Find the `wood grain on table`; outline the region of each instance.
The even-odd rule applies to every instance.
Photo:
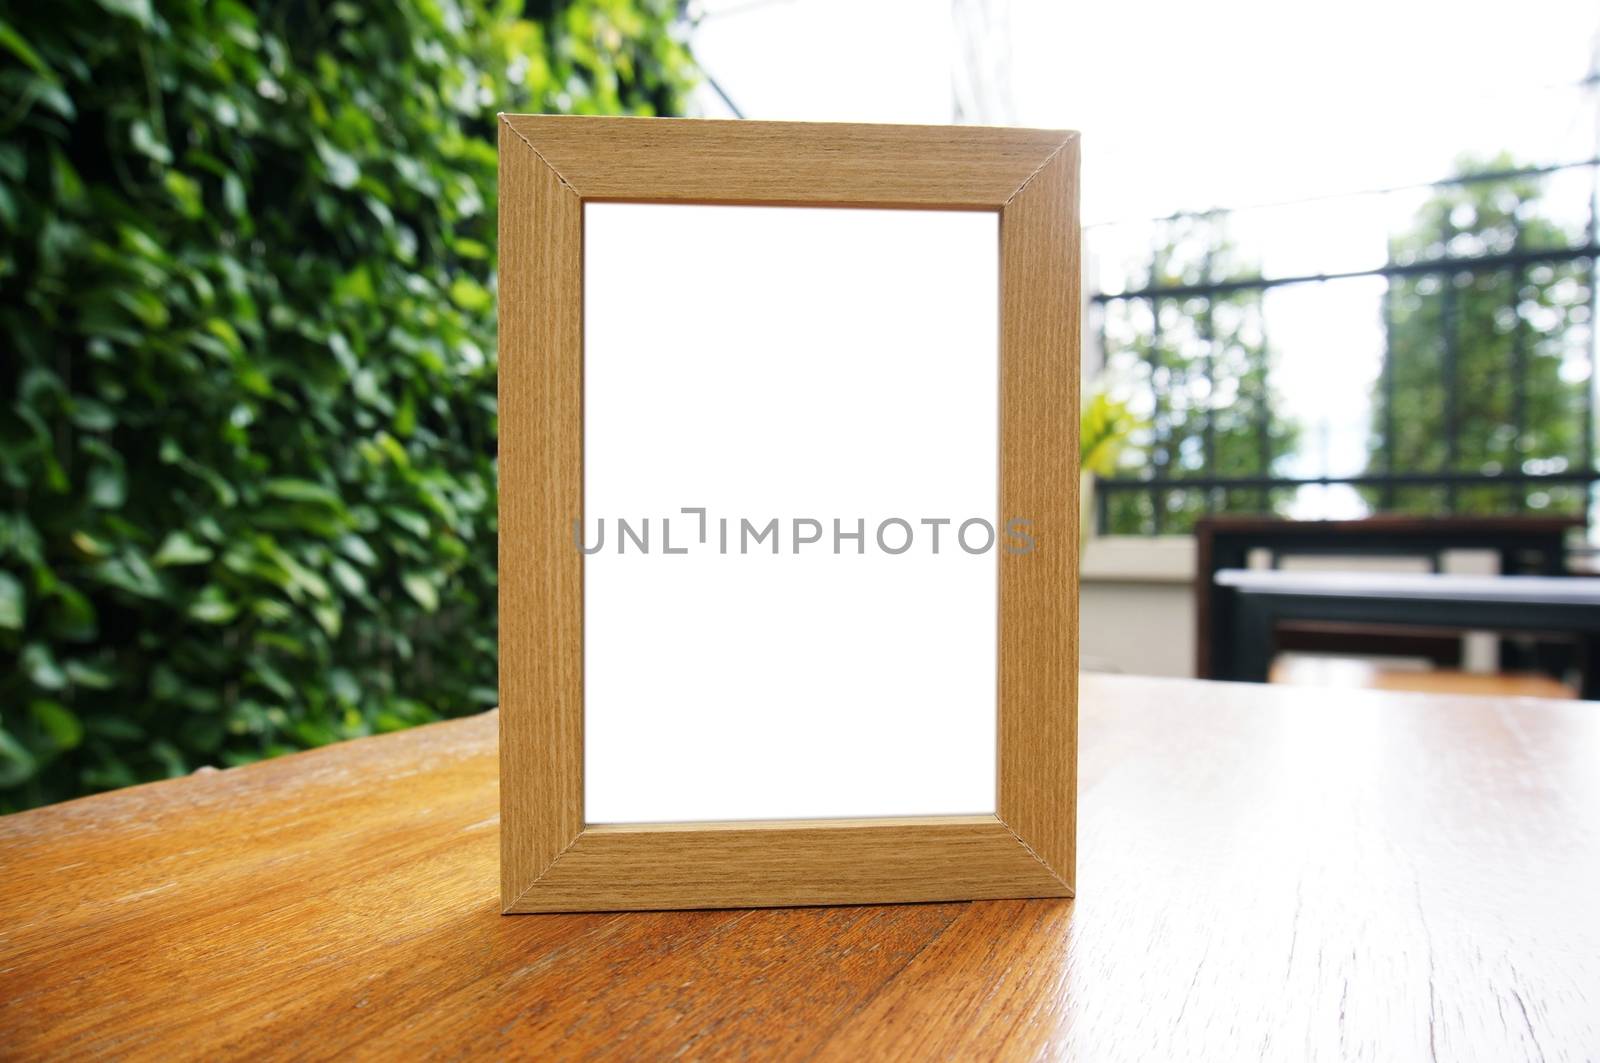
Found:
[[[1586,1059],[1600,1050],[1600,704],[1240,685],[1086,676],[1082,687],[1078,899],[868,907],[504,917],[498,914],[495,719],[487,715],[0,818],[0,1057],[455,1056],[597,1057],[1246,1059]]]

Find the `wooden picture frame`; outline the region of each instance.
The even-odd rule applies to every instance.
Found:
[[[971,127],[923,127],[503,115],[500,127],[500,628],[501,900],[506,913],[904,902],[983,898],[1071,896],[1075,860],[1078,507],[1079,228],[1077,210],[1078,137],[1074,133]],[[583,204],[587,201],[985,210],[1000,215],[1000,512],[1031,518],[1038,548],[1023,557],[998,552],[998,760],[996,814],[914,818],[587,826],[583,809],[583,556],[570,542],[570,521],[583,512]]]

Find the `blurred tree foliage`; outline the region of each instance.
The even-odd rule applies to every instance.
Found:
[[[499,110],[653,114],[678,112],[693,75],[667,0],[590,0],[538,5],[530,21],[519,4],[481,0],[405,0],[376,4],[282,0],[57,0],[0,7],[0,531],[0,809],[10,809],[479,710],[495,703],[495,112]]]
[[[1106,366],[1111,379],[1138,397],[1130,410],[1146,424],[1134,438],[1144,473],[1172,482],[1154,497],[1146,490],[1105,493],[1108,534],[1186,533],[1205,512],[1271,512],[1290,492],[1253,489],[1204,489],[1183,487],[1185,477],[1269,477],[1280,459],[1293,452],[1299,436],[1299,427],[1281,413],[1271,385],[1274,356],[1266,335],[1262,291],[1247,289],[1149,299],[1116,300],[1106,305]],[[1223,216],[1184,216],[1169,222],[1147,276],[1132,278],[1128,288],[1195,286],[1260,275],[1259,266],[1243,257],[1225,230]]]
[[[1515,267],[1396,277],[1391,281],[1388,310],[1392,381],[1379,380],[1374,388],[1368,472],[1556,473],[1582,467],[1588,371],[1586,367],[1592,265],[1579,257]],[[1586,242],[1581,220],[1563,224],[1547,216],[1544,178],[1524,176],[1440,187],[1420,208],[1410,229],[1391,241],[1390,260],[1399,263],[1579,246]],[[1453,495],[1444,487],[1364,488],[1363,494],[1375,509],[1424,513],[1582,512],[1587,492],[1580,486],[1458,486]],[[1498,174],[1519,169],[1512,157],[1462,161],[1457,174]],[[1448,382],[1455,381],[1453,411]]]

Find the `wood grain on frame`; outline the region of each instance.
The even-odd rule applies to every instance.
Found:
[[[500,595],[502,907],[506,912],[756,906],[1072,895],[1076,745],[1078,312],[1077,137],[1072,133],[1004,129],[502,116],[500,213]],[[571,543],[571,522],[582,516],[582,204],[586,200],[993,210],[1000,214],[1000,518],[1030,520],[1035,552],[1013,556],[996,547],[999,570],[998,796],[996,816],[585,827],[582,809],[582,554]]]
[[[878,903],[1058,895],[1060,882],[992,815],[919,819],[722,824],[589,828],[524,899],[540,911]]]
[[[1079,243],[1077,212],[1078,141],[1067,141],[1001,211],[1001,277],[1000,518],[1030,520],[1036,549],[1022,556],[999,551],[999,817],[1066,883],[1073,881],[1077,747],[1078,593]]]
[[[506,115],[504,125],[520,137],[584,199],[633,201],[998,210],[1070,135],[1054,131],[997,128]]]
[[[499,273],[499,676],[501,704],[510,708],[501,715],[502,898],[509,902],[549,868],[582,831],[582,555],[570,542],[570,521],[582,514],[582,208],[580,199],[514,135],[502,128],[500,160]]]

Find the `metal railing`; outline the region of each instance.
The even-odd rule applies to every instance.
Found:
[[[1600,260],[1600,158],[1549,166],[1499,168],[1362,196],[1414,191],[1436,198],[1452,189],[1476,188],[1475,196],[1501,195],[1507,231],[1486,235],[1442,213],[1440,240],[1428,242],[1432,254],[1407,253],[1390,233],[1386,262],[1367,268],[1265,275],[1258,269],[1213,277],[1213,250],[1208,245],[1197,277],[1175,277],[1158,244],[1153,250],[1149,276],[1121,291],[1098,292],[1089,298],[1106,363],[1138,363],[1147,379],[1149,420],[1143,468],[1097,481],[1097,522],[1100,532],[1146,534],[1182,531],[1198,513],[1280,511],[1304,487],[1343,485],[1359,492],[1369,512],[1587,512],[1600,474],[1595,457],[1597,265]],[[1346,475],[1303,475],[1285,471],[1275,438],[1263,299],[1272,290],[1295,286],[1329,286],[1381,278],[1382,357],[1373,393],[1366,468]],[[1504,336],[1504,371],[1511,376],[1503,424],[1494,425],[1505,456],[1493,462],[1463,451],[1463,396],[1483,382],[1465,378],[1458,358],[1468,309],[1480,320],[1491,309]],[[1567,227],[1560,242],[1525,240],[1531,216],[1516,191],[1544,178],[1588,170],[1587,220]],[[1261,343],[1232,360],[1261,374],[1248,401],[1237,378],[1219,365],[1213,308],[1254,298]],[[1546,314],[1545,298],[1558,283],[1585,305],[1566,306],[1560,321],[1532,338],[1567,351],[1555,385],[1548,380],[1554,362],[1541,367],[1540,411],[1530,410],[1530,319]],[[1219,469],[1216,422],[1223,413],[1255,425],[1254,469],[1235,452],[1231,469]],[[1553,416],[1576,418],[1559,431],[1571,443],[1558,453],[1523,452],[1534,415],[1543,431]],[[1427,399],[1426,438],[1403,447],[1398,397],[1415,406],[1419,394]],[[1108,337],[1108,313],[1139,306],[1145,323],[1132,339]],[[1202,351],[1176,364],[1170,354],[1172,307],[1181,315],[1188,347]],[[1157,223],[1198,222],[1226,232],[1228,210],[1174,215]],[[1206,399],[1179,410],[1170,399],[1175,379]],[[1409,308],[1404,331],[1397,325],[1397,301]],[[1230,389],[1237,395],[1233,407],[1217,402]],[[1404,396],[1396,395],[1401,378],[1413,380]],[[1552,415],[1550,393],[1567,405]],[[1439,379],[1415,383],[1424,368]],[[1438,455],[1421,461],[1418,448]],[[1493,305],[1503,289],[1505,306]]]

